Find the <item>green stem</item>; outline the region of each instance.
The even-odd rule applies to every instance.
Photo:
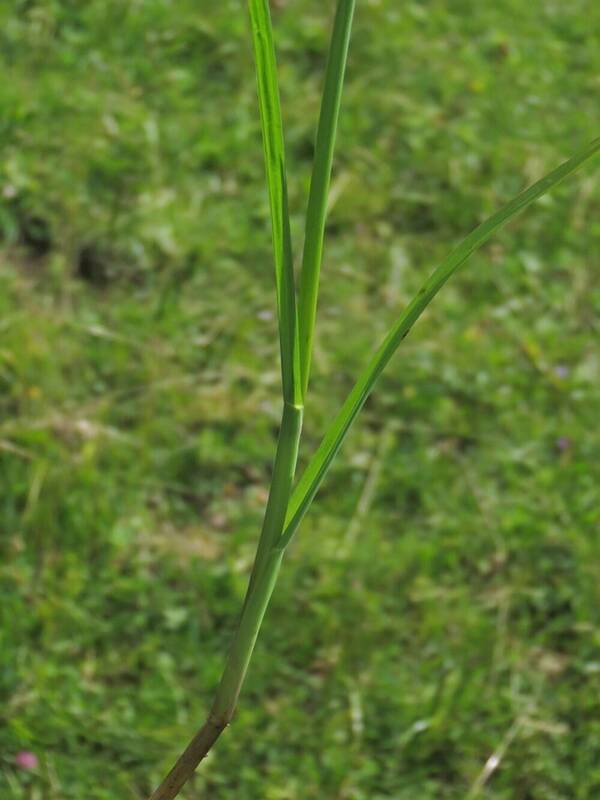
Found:
[[[303,415],[303,407],[284,403],[283,411],[268,500],[260,538],[246,598],[247,603],[258,575],[268,554],[281,535],[285,521],[295,473]]]
[[[302,424],[303,407],[285,403],[278,441],[269,496],[256,557],[241,617],[208,718],[189,744],[167,776],[151,796],[149,800],[173,800],[215,743],[232,718],[262,622],[276,582],[284,552],[278,545],[283,529],[295,471]]]
[[[228,724],[233,715],[263,619],[267,607],[275,585],[283,557],[283,550],[276,549],[271,551],[265,560],[261,571],[258,575],[253,589],[249,594],[236,635],[234,639],[210,714],[214,718]]]
[[[180,791],[228,725],[233,716],[239,694],[266,609],[274,588],[283,556],[283,550],[274,550],[268,558],[244,609],[211,710],[204,724],[193,738],[172,769],[160,785],[151,796],[149,800],[174,800]]]

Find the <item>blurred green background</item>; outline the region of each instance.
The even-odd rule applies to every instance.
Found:
[[[279,373],[268,216],[249,32],[244,2],[199,0],[4,0],[0,5],[0,551],[0,795],[3,800],[143,800],[204,717],[238,615],[262,517],[279,412]],[[600,797],[600,647],[599,222],[597,162],[570,179],[490,243],[443,292],[413,332],[380,383],[293,545],[259,642],[237,718],[181,797],[247,800],[370,799],[590,800]],[[312,385],[301,463],[307,458],[376,342],[447,248],[499,205],[597,135],[600,112],[600,5],[592,1],[359,0],[335,165]],[[273,2],[289,160],[295,245],[299,246],[333,0]],[[35,770],[17,766],[23,751],[38,756]]]

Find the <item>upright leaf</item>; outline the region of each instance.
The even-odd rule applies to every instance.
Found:
[[[277,300],[284,400],[291,404],[301,404],[299,357],[294,276],[287,192],[283,133],[275,54],[269,5],[268,0],[249,0],[249,5],[256,69],[266,171],[270,205],[275,266]]]
[[[356,0],[338,0],[326,71],[325,81],[316,139],[315,154],[307,210],[303,256],[299,292],[299,343],[302,392],[305,397],[309,378],[321,263],[322,259],[324,232],[333,155],[351,28]]]

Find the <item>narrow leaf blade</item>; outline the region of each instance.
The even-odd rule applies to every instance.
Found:
[[[272,27],[268,0],[249,0],[249,10],[252,30],[265,161],[270,205],[274,256],[284,399],[293,405],[300,402],[300,377],[295,288],[293,270],[293,262],[287,192],[283,130]]]
[[[308,201],[302,266],[300,276],[298,313],[299,321],[299,345],[302,391],[305,397],[309,378],[323,244],[328,197],[335,141],[352,23],[356,0],[338,0],[326,71],[324,88],[316,139],[315,154]]]
[[[330,425],[322,441],[295,488],[289,503],[285,529],[277,546],[282,549],[287,546],[311,503],[354,421],[372,390],[376,381],[402,341],[432,300],[456,270],[499,229],[515,216],[569,175],[600,150],[600,138],[594,141],[550,173],[517,196],[471,232],[435,270],[400,316],[367,366],[360,376],[337,415]]]

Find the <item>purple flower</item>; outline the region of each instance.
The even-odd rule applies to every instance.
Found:
[[[571,446],[571,440],[565,436],[560,436],[556,441],[556,447],[560,452],[564,452],[568,450]]]
[[[567,378],[569,374],[569,370],[567,366],[563,364],[559,364],[554,367],[554,373],[558,378],[563,380]]]
[[[17,753],[15,758],[15,762],[18,767],[25,770],[32,770],[37,768],[39,762],[37,756],[33,752],[27,751],[21,751]]]

